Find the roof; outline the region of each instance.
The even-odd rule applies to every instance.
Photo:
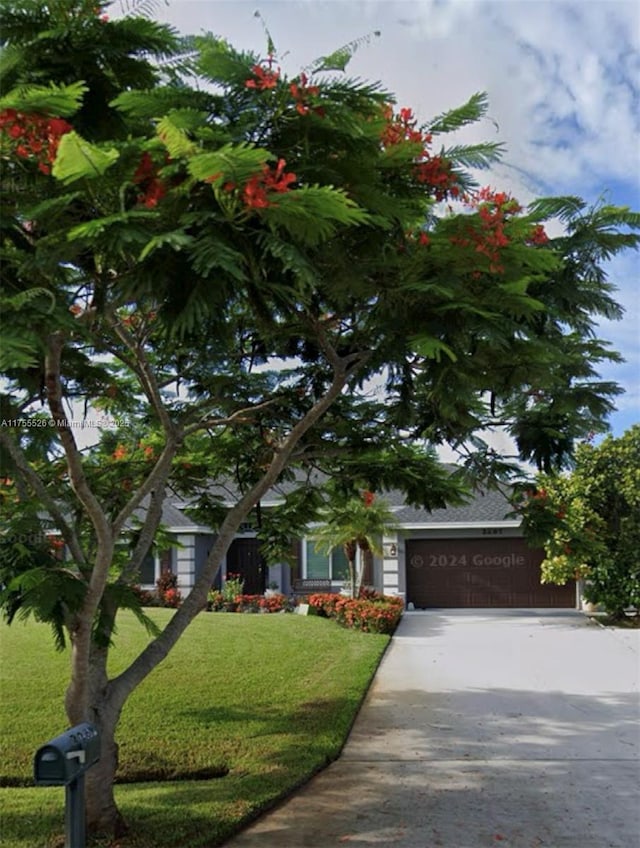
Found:
[[[469,502],[461,506],[453,506],[443,509],[436,509],[431,512],[402,504],[395,514],[398,524],[403,527],[429,527],[447,525],[466,525],[509,524],[515,526],[519,525],[519,520],[509,515],[514,510],[506,495],[497,490],[477,491]]]
[[[461,506],[455,506],[431,511],[406,505],[405,498],[401,491],[388,491],[381,495],[394,511],[396,521],[401,528],[431,528],[447,526],[472,526],[485,525],[518,526],[520,521],[509,514],[514,510],[506,495],[498,490],[479,491],[474,494],[469,502]],[[199,533],[212,532],[207,528],[195,522],[183,511],[187,504],[176,497],[169,496],[165,502],[163,510],[163,524],[172,529]],[[292,485],[279,483],[262,499],[262,505],[267,508],[281,502],[285,491]],[[232,493],[228,488],[216,487],[215,493],[223,497],[225,501],[232,502]]]

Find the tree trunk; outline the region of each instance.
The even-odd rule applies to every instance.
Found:
[[[120,714],[120,710],[114,711],[106,702],[99,707],[93,720],[100,733],[101,741],[101,752],[100,761],[87,772],[86,781],[86,795],[87,833],[93,836],[98,835],[114,838],[120,837],[126,833],[127,827],[123,817],[117,807],[114,795],[114,781],[118,764],[118,746],[115,740],[115,730]]]
[[[118,761],[118,747],[115,741],[115,732],[122,709],[128,697],[142,681],[166,656],[194,618],[206,606],[206,597],[218,564],[226,554],[240,525],[254,506],[276,481],[289,460],[294,449],[302,437],[321,417],[339,395],[347,380],[347,364],[353,372],[356,361],[355,354],[340,361],[331,351],[334,376],[331,386],[296,425],[274,454],[271,464],[261,479],[229,510],[203,569],[190,593],[160,634],[148,644],[126,670],[110,681],[107,675],[108,643],[113,632],[114,608],[100,635],[102,648],[91,640],[93,620],[97,605],[92,609],[86,605],[72,636],[72,664],[71,679],[66,695],[67,714],[72,725],[84,721],[92,722],[101,734],[101,760],[87,772],[86,791],[87,829],[89,833],[117,837],[126,831],[126,824],[115,803],[113,787]],[[104,543],[110,557],[114,554],[112,534]],[[106,570],[102,569],[103,585],[106,581]]]
[[[350,591],[350,597],[355,600],[356,597],[356,568],[354,560],[349,560],[348,565],[349,569]]]
[[[72,726],[86,720],[96,727],[100,735],[100,760],[86,772],[85,787],[87,834],[114,838],[121,837],[127,829],[124,819],[116,805],[113,786],[118,764],[118,746],[115,740],[115,733],[126,697],[122,688],[109,683],[107,675],[108,648],[91,645],[87,686],[82,688],[77,685],[77,677],[83,677],[82,670],[73,665],[71,681],[67,693],[67,715]],[[83,692],[87,700],[83,704],[79,696]]]

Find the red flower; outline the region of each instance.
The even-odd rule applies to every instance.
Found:
[[[143,204],[146,208],[155,208],[160,200],[166,195],[166,186],[162,180],[157,176],[157,168],[148,152],[144,150],[137,168],[132,178],[133,183],[140,186],[142,190],[138,197],[138,202]]]
[[[290,184],[296,181],[296,175],[292,173],[287,173],[283,170],[286,164],[285,159],[279,159],[275,169],[271,170],[266,164],[260,173],[253,176],[245,185],[242,192],[243,201],[248,208],[268,208],[271,204],[267,192],[283,193],[290,190]],[[224,188],[228,190],[235,188],[234,184],[225,184]]]
[[[290,184],[296,182],[296,175],[292,173],[285,173],[284,168],[286,164],[285,160],[281,158],[278,162],[275,170],[272,174],[266,167],[265,176],[265,185],[271,190],[282,193],[288,191]]]
[[[318,96],[320,90],[318,86],[307,86],[308,78],[303,72],[300,76],[300,85],[295,82],[291,83],[289,87],[290,92],[296,102],[296,109],[300,115],[307,115],[312,109],[308,104],[309,99]],[[314,108],[313,111],[317,114],[323,114],[322,108]]]
[[[151,181],[144,194],[140,195],[138,199],[146,208],[155,208],[160,200],[166,195],[166,187],[162,181],[156,178]]]
[[[260,90],[265,90],[272,89],[276,86],[279,79],[280,73],[279,69],[274,71],[270,68],[265,68],[260,65],[253,65],[252,72],[257,79],[248,79],[245,83],[245,87]]]
[[[140,161],[132,179],[135,184],[139,184],[151,179],[155,176],[156,170],[152,159],[149,153],[146,151],[142,153]]]
[[[55,136],[59,137],[71,131],[72,129],[71,125],[65,120],[61,118],[54,118],[49,118],[48,125],[48,133],[50,137]]]
[[[542,245],[546,244],[549,240],[543,225],[539,224],[533,228],[528,240],[531,244],[538,245]]]
[[[51,171],[47,164],[55,160],[60,137],[73,128],[62,118],[52,118],[34,113],[22,113],[12,109],[0,111],[0,129],[11,142],[18,142],[13,149],[13,153],[20,158],[34,161],[42,172],[47,174]]]
[[[369,490],[365,490],[362,494],[363,500],[366,507],[370,507],[373,503],[375,499],[375,494]]]
[[[245,205],[251,208],[265,208],[270,205],[267,196],[265,188],[262,182],[262,176],[255,176],[248,181],[244,188],[243,197]]]
[[[122,460],[127,458],[128,452],[124,445],[119,444],[116,449],[112,454],[112,458],[116,460]]]

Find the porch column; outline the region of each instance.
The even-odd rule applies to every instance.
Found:
[[[399,545],[397,532],[383,535],[383,585],[382,587],[384,594],[392,595],[396,595],[400,594],[399,572]]]
[[[191,591],[195,581],[195,537],[191,534],[178,534],[177,539],[180,546],[175,549],[176,563],[176,572],[178,580],[178,587],[183,597]]]

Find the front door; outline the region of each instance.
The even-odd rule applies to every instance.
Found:
[[[244,582],[244,594],[263,594],[265,590],[265,570],[260,550],[260,541],[255,538],[239,538],[234,540],[227,554],[227,574],[239,575]]]

